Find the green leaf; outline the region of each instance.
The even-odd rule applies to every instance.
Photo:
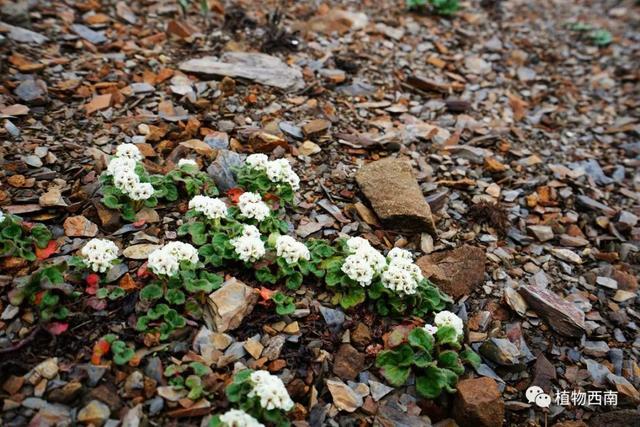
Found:
[[[226,387],[225,391],[227,398],[230,402],[239,402],[243,397],[243,389],[245,388],[242,383],[235,383],[235,382],[230,384]]]
[[[48,244],[52,237],[51,233],[45,225],[39,224],[34,225],[31,230],[31,235],[34,240],[37,247],[42,249],[47,247]]]
[[[123,297],[126,293],[126,292],[123,288],[119,287],[116,287],[110,292],[109,297],[110,300],[115,300]]]
[[[276,306],[276,313],[283,316],[288,315],[294,312],[296,308],[294,303],[290,302],[285,304]]]
[[[220,415],[216,415],[212,417],[209,422],[208,427],[223,427],[223,425],[221,421],[220,420]]]
[[[423,328],[417,327],[410,332],[408,336],[408,341],[413,347],[418,348],[430,354],[433,348],[434,340],[432,336],[426,332]]]
[[[403,367],[391,365],[386,365],[380,370],[383,377],[392,385],[398,387],[404,385],[410,373],[410,367]]]
[[[302,284],[303,278],[302,274],[298,272],[296,272],[288,277],[286,280],[286,285],[288,289],[296,290],[300,288],[301,284]]]
[[[21,229],[20,225],[19,225],[15,223],[8,224],[10,225],[4,227],[0,233],[3,237],[10,239],[16,239],[20,237],[22,233],[22,229]]]
[[[123,365],[129,362],[133,357],[135,353],[133,349],[128,347],[119,353],[114,355],[113,360],[117,365]]]
[[[464,368],[457,353],[452,350],[446,350],[441,352],[438,356],[438,365],[439,367],[448,369],[459,375],[464,374]]]
[[[360,304],[365,301],[366,297],[366,293],[365,289],[361,287],[351,288],[347,292],[343,294],[343,298],[340,300],[340,304],[344,309],[348,309],[355,306]]]
[[[460,348],[459,337],[456,331],[453,327],[449,326],[440,326],[438,330],[435,335],[436,341],[439,345],[449,345],[454,348],[458,349]]]
[[[429,353],[421,352],[416,355],[414,359],[414,365],[418,367],[423,368],[427,366],[433,365],[434,363],[430,354]]]
[[[119,209],[121,206],[116,196],[112,195],[105,195],[105,197],[103,197],[102,202],[104,206],[110,209]]]
[[[177,187],[174,184],[168,183],[166,184],[165,185],[165,193],[164,198],[168,201],[175,201],[177,200],[179,196]]]
[[[140,298],[151,301],[156,300],[162,297],[163,293],[162,287],[157,284],[153,283],[144,287],[140,292]]]
[[[376,360],[376,367],[382,367],[388,365],[393,365],[398,366],[409,367],[412,365],[414,358],[414,353],[410,346],[405,343],[394,350],[384,350],[378,353]]]
[[[142,316],[137,319],[136,328],[136,330],[141,331],[145,331],[148,329],[148,325],[151,320],[153,320],[146,316]]]
[[[181,291],[177,289],[168,289],[165,295],[165,298],[170,304],[175,305],[180,305],[184,303],[186,299],[185,294]]]
[[[327,286],[332,287],[340,283],[342,279],[343,273],[339,271],[329,271],[325,276],[325,282]]]
[[[473,367],[473,368],[477,368],[481,365],[482,361],[480,356],[472,350],[468,348],[460,352],[460,357],[463,362],[467,363]]]
[[[196,375],[201,376],[203,376],[212,373],[211,368],[200,362],[191,362],[189,365]]]
[[[260,282],[268,283],[271,284],[275,284],[277,280],[276,275],[272,274],[268,267],[263,267],[261,268],[256,270],[255,273],[256,280]]]
[[[200,222],[195,222],[189,225],[189,233],[191,236],[194,244],[199,246],[203,245],[207,242],[206,227],[204,223]]]

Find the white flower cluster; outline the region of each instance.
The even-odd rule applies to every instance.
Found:
[[[264,170],[271,181],[275,183],[286,183],[290,185],[293,190],[298,190],[300,181],[299,177],[293,170],[289,162],[285,159],[278,159],[273,161],[269,161],[267,156],[263,154],[253,154],[248,156],[245,162],[250,168],[258,170]]]
[[[387,288],[407,295],[411,295],[416,293],[418,285],[424,278],[420,269],[417,265],[413,263],[413,256],[409,251],[399,248],[394,248],[387,254],[388,266],[381,276],[382,284]]]
[[[264,427],[264,424],[261,423],[253,417],[242,410],[235,409],[231,409],[224,414],[219,417],[219,419],[224,427]]]
[[[198,263],[198,250],[190,244],[177,241],[173,241],[151,252],[148,257],[148,267],[155,273],[160,275],[173,276],[179,271],[180,262],[186,261],[192,264]]]
[[[286,411],[291,410],[294,405],[281,379],[273,375],[266,371],[260,370],[252,373],[250,378],[254,386],[248,396],[250,398],[256,396],[260,398],[260,404],[263,408],[268,410],[279,409]]]
[[[346,257],[341,269],[348,277],[357,282],[364,287],[370,285],[375,275],[380,273],[386,266],[386,261],[384,256],[374,248],[370,244],[368,240],[358,237],[350,237],[346,243],[351,254]]]
[[[464,324],[461,318],[455,314],[449,311],[444,310],[440,312],[435,315],[434,322],[437,327],[450,326],[454,328],[459,338],[464,335]]]
[[[305,244],[297,241],[293,237],[286,235],[282,235],[277,238],[275,247],[277,256],[285,259],[288,264],[295,264],[301,259],[310,260],[310,253]]]
[[[128,158],[137,161],[142,160],[143,157],[140,152],[136,145],[128,143],[126,143],[118,146],[116,150],[116,157],[121,158]]]
[[[102,273],[107,271],[111,266],[113,261],[117,259],[118,255],[118,248],[112,241],[104,239],[92,239],[81,249],[80,253],[84,260],[91,270]]]
[[[184,166],[189,166],[198,167],[198,165],[196,161],[192,159],[180,159],[177,166],[180,168]]]
[[[209,196],[196,195],[190,200],[188,207],[202,214],[209,219],[217,219],[227,217],[227,206],[221,199],[208,197]]]
[[[246,192],[239,196],[238,205],[242,215],[247,218],[255,219],[259,222],[263,221],[270,213],[270,209],[267,204],[263,202],[261,197],[258,193]]]
[[[261,239],[259,230],[255,226],[249,225],[244,225],[242,235],[229,241],[233,247],[240,260],[246,262],[254,262],[263,257],[266,251],[264,243]]]
[[[149,183],[141,183],[139,177],[135,171],[136,163],[142,156],[137,147],[133,144],[121,144],[116,150],[116,156],[112,158],[107,168],[107,174],[112,176],[115,186],[133,200],[145,200],[151,197],[154,193],[153,186]]]

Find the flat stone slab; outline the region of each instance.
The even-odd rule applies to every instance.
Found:
[[[211,324],[210,328],[217,332],[224,332],[239,327],[243,320],[253,309],[258,299],[258,292],[253,288],[246,285],[242,282],[233,278],[226,281],[221,288],[215,291],[209,295],[207,301],[208,311],[210,315],[209,320]]]
[[[464,245],[453,250],[431,253],[420,258],[415,262],[421,269],[425,277],[435,284],[443,291],[456,299],[465,295],[469,295],[479,284],[483,283],[484,279],[486,256],[484,250],[480,248],[468,245]]]
[[[574,304],[563,299],[551,291],[547,289],[534,286],[521,286],[519,291],[530,307],[539,315],[548,322],[551,327],[559,333],[565,336],[577,338],[582,336],[585,331],[585,314]]]
[[[212,56],[193,59],[182,62],[179,66],[180,71],[215,76],[225,76],[250,80],[265,85],[293,91],[304,88],[304,81],[301,71],[291,67],[276,57],[259,53],[237,52],[227,52],[219,59]]]
[[[371,204],[374,210],[382,222],[386,226],[411,232],[427,232],[436,236],[436,230],[429,206],[424,197],[416,179],[409,161],[392,158],[386,158],[364,165],[356,175],[356,180],[362,191]]]

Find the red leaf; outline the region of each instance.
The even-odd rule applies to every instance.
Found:
[[[24,231],[30,231],[33,227],[36,224],[31,222],[26,221],[22,221],[20,224]]]
[[[41,302],[44,295],[46,291],[42,290],[42,291],[37,292],[34,297],[34,304],[36,305],[40,305]]]
[[[52,322],[47,325],[46,328],[52,335],[59,335],[63,333],[68,330],[69,326],[69,324],[65,322]]]
[[[240,188],[236,187],[237,188],[232,188],[227,191],[227,195],[232,202],[232,203],[237,204],[239,200],[240,195],[244,194],[244,190]]]
[[[148,268],[148,264],[146,262],[137,270],[137,274],[138,278],[143,278],[148,277],[152,274],[151,273]]]
[[[54,240],[50,240],[47,246],[44,248],[35,247],[35,253],[37,257],[39,260],[43,260],[48,258],[56,252],[58,247],[57,242]]]
[[[101,357],[106,354],[110,351],[110,344],[106,341],[101,339],[94,344],[93,352],[91,359],[91,363],[95,365],[101,365]]]
[[[275,291],[269,289],[262,286],[259,292],[261,297],[264,301],[266,301],[270,300]]]
[[[96,294],[99,287],[99,284],[100,278],[97,274],[93,273],[90,273],[86,278],[87,288],[86,286],[85,292],[90,295],[94,295]]]
[[[97,287],[99,283],[100,279],[100,277],[98,274],[94,273],[90,273],[85,279],[88,286],[95,287]]]
[[[146,222],[145,218],[140,220],[132,223],[132,224],[134,227],[138,228],[143,227]]]

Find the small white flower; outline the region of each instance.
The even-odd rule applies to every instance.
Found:
[[[349,250],[352,255],[357,255],[369,264],[375,274],[378,274],[383,271],[386,266],[386,259],[380,252],[373,248],[368,240],[360,237],[352,237],[347,240],[346,244]]]
[[[173,276],[178,273],[181,261],[186,261],[192,264],[198,264],[198,252],[196,248],[189,244],[177,241],[173,241],[151,252],[148,257],[148,267],[155,273],[159,275]]]
[[[92,239],[81,249],[80,253],[84,260],[91,270],[102,273],[110,269],[113,261],[117,259],[118,255],[118,248],[112,241],[104,239]]]
[[[263,202],[259,194],[250,192],[244,192],[238,199],[238,206],[242,215],[247,218],[255,219],[259,222],[263,221],[266,217],[270,215],[270,210],[267,204]]]
[[[135,161],[140,161],[143,157],[136,145],[128,143],[119,145],[116,149],[116,157],[133,159]]]
[[[150,253],[148,257],[148,266],[154,273],[159,275],[174,276],[179,270],[179,262],[177,257],[162,248],[159,248]]]
[[[299,178],[292,168],[289,162],[285,159],[278,159],[273,161],[268,162],[266,166],[266,172],[269,180],[275,183],[287,183],[295,190],[299,189]]]
[[[189,208],[201,213],[209,219],[215,219],[227,217],[227,206],[220,198],[213,198],[206,196],[198,195],[193,197],[189,204]]]
[[[409,251],[399,248],[394,247],[388,252],[387,256],[390,260],[397,259],[402,259],[410,261],[413,261],[413,255]]]
[[[219,417],[219,419],[222,423],[224,427],[265,427],[264,425],[250,415],[245,412],[241,410],[235,409],[231,409],[224,414]]]
[[[250,378],[254,386],[248,395],[249,399],[255,396],[259,397],[261,407],[268,410],[278,409],[288,411],[292,409],[294,405],[281,379],[264,371],[256,371],[251,374]]]
[[[446,326],[450,326],[454,328],[459,338],[464,335],[464,324],[461,318],[455,314],[449,311],[444,310],[440,312],[435,315],[434,322],[436,326],[441,327]]]
[[[5,217],[4,213],[0,210],[0,223],[4,221]]]
[[[260,238],[261,234],[257,227],[252,225],[245,224],[244,226],[243,224],[243,230],[242,235],[248,237]]]
[[[359,237],[350,237],[346,242],[347,246],[352,254],[357,252],[358,250],[370,248],[371,247],[370,242],[366,239]]]
[[[136,161],[132,159],[124,157],[113,157],[108,164],[106,174],[113,176],[120,172],[125,172],[131,171],[133,174],[136,166]]]
[[[198,255],[198,251],[195,247],[190,244],[178,241],[173,241],[166,244],[163,248],[164,250],[169,252],[177,258],[179,262],[183,261],[187,261],[193,264],[197,264],[199,260]]]
[[[184,166],[194,167],[198,168],[198,164],[195,160],[191,159],[180,159],[177,166],[180,168]]]
[[[378,251],[372,247],[366,247],[362,248],[355,252],[355,254],[360,256],[369,264],[376,274],[382,272],[387,265],[385,257]]]
[[[264,154],[251,154],[246,158],[245,162],[250,168],[258,170],[265,170],[269,162],[268,157]]]
[[[368,261],[358,254],[353,254],[346,257],[342,266],[341,269],[347,276],[359,284],[364,287],[370,285],[374,275],[374,270],[371,266]]]
[[[287,235],[282,235],[277,238],[276,243],[276,253],[278,257],[283,257],[288,264],[295,264],[301,259],[310,260],[310,253],[305,244],[297,241],[292,237]]]
[[[264,256],[266,251],[265,248],[264,243],[260,238],[258,233],[258,236],[250,235],[244,235],[230,240],[230,242],[239,258],[242,262],[255,262]]]
[[[138,175],[132,170],[117,170],[113,178],[115,186],[124,193],[127,194],[131,193],[136,187],[140,183]]]
[[[154,192],[154,189],[151,183],[139,183],[132,188],[128,193],[129,197],[133,200],[146,200],[153,196]]]
[[[438,329],[437,327],[430,324],[425,324],[423,327],[424,330],[430,335],[435,335]]]

